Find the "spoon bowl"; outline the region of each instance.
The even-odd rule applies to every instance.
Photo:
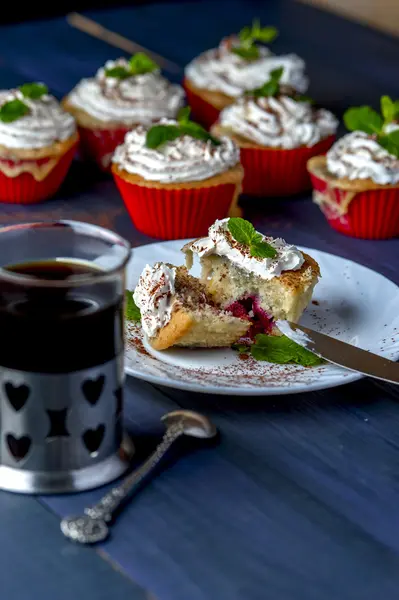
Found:
[[[164,415],[161,420],[164,422],[167,428],[178,423],[183,424],[183,434],[192,437],[204,439],[209,439],[215,437],[217,433],[217,430],[214,424],[205,416],[196,412],[185,410],[177,410]]]

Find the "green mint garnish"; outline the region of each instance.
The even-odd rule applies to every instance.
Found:
[[[145,54],[141,52],[138,52],[130,58],[129,62],[130,72],[134,75],[144,74],[150,72],[152,72],[160,67],[149,57]]]
[[[266,43],[270,43],[277,37],[278,33],[277,29],[271,26],[261,27],[259,19],[255,19],[252,24],[252,26],[246,26],[240,31],[238,35],[240,42],[239,46],[232,47],[231,52],[249,61],[258,59],[260,55],[259,48],[254,44],[257,42]]]
[[[32,82],[34,83],[26,83],[19,87],[19,91],[20,90],[24,97],[35,100],[40,98],[44,95],[48,93],[48,88],[45,84],[38,83]]]
[[[264,334],[258,334],[255,339],[255,343],[251,347],[251,355],[257,360],[280,364],[286,364],[291,363],[301,365],[305,367],[315,366],[323,363],[323,360],[313,353],[294,342],[285,336],[272,336]]]
[[[138,52],[131,57],[127,67],[119,65],[105,70],[105,75],[108,77],[120,79],[122,80],[134,76],[151,72],[159,68],[155,62],[145,54],[141,52]]]
[[[29,107],[22,101],[18,99],[14,99],[4,104],[0,107],[0,120],[4,123],[9,123],[15,121],[29,113]]]
[[[128,321],[139,322],[141,321],[141,315],[140,310],[137,306],[134,300],[133,296],[133,292],[129,290],[125,290],[125,316]]]
[[[246,92],[246,94],[256,97],[263,97],[276,96],[280,94],[280,81],[284,70],[282,66],[270,72],[270,79],[266,82],[260,87],[250,91]]]
[[[117,66],[105,70],[105,74],[107,77],[119,79],[123,80],[132,76],[132,74],[129,70],[122,66]]]
[[[172,141],[184,135],[204,141],[211,141],[212,144],[216,145],[220,145],[221,142],[200,125],[194,122],[189,120],[190,111],[190,107],[184,107],[179,112],[177,119],[177,125],[155,125],[148,130],[146,136],[146,146],[151,149],[155,149],[168,141]]]
[[[230,347],[234,350],[240,353],[240,354],[249,353],[250,353],[250,347],[246,345],[242,344],[234,344]]]
[[[233,239],[240,243],[249,247],[251,256],[259,258],[275,258],[277,255],[277,250],[271,245],[264,241],[262,235],[258,233],[250,222],[238,217],[231,217],[228,222],[228,229]]]
[[[343,119],[348,130],[353,131],[362,131],[370,135],[376,136],[377,142],[391,154],[399,159],[399,129],[389,133],[384,132],[387,124],[399,119],[399,100],[393,101],[387,96],[381,97],[381,115],[369,106],[354,107],[347,110],[344,115]]]

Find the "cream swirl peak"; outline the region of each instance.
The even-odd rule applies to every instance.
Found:
[[[250,141],[263,146],[290,149],[302,146],[312,146],[328,136],[335,134],[338,126],[338,121],[332,113],[324,109],[314,110],[309,102],[298,101],[288,96],[243,97],[224,109],[219,116],[219,123],[222,128],[245,138]]]
[[[147,264],[141,274],[133,295],[134,301],[140,310],[142,327],[144,331],[150,338],[155,336],[161,328],[169,323],[175,303],[175,281],[176,269],[158,261],[153,267]]]
[[[173,118],[184,103],[184,91],[181,86],[171,83],[161,75],[159,67],[149,72],[121,77],[109,75],[111,73],[121,71],[129,72],[130,62],[123,58],[112,61],[107,61],[104,66],[99,69],[94,78],[85,78],[71,91],[68,97],[68,102],[73,106],[84,111],[97,120],[105,122],[117,122],[128,126],[139,123],[150,123],[164,117]]]
[[[348,178],[349,180],[362,179],[370,179],[379,185],[395,184],[399,183],[399,158],[392,154],[382,147],[374,137],[362,131],[354,131],[347,134],[337,141],[327,153],[327,168],[330,173],[340,178]]]
[[[185,75],[197,88],[220,92],[231,97],[241,96],[243,92],[262,86],[269,78],[271,71],[283,66],[284,71],[281,81],[283,85],[289,86],[300,93],[304,93],[308,87],[308,79],[305,73],[305,63],[297,54],[275,55],[267,47],[257,45],[259,52],[258,58],[249,61],[231,52],[231,48],[239,45],[239,37],[234,36],[223,40],[218,48],[211,49],[203,53],[188,64],[185,70]]]
[[[245,271],[251,272],[265,280],[269,280],[280,275],[284,271],[300,269],[305,260],[303,255],[297,247],[287,244],[283,239],[264,236],[258,232],[254,233],[261,237],[261,241],[271,246],[275,251],[275,256],[272,258],[264,258],[252,256],[248,245],[237,242],[233,237],[229,230],[229,218],[221,220],[218,220],[209,228],[208,237],[202,238],[193,242],[190,247],[190,251],[196,254],[200,257],[208,256],[213,254],[227,258],[231,262]],[[190,268],[190,257],[187,264]]]
[[[0,119],[0,146],[17,149],[40,149],[68,139],[76,132],[76,125],[74,117],[63,110],[56,98],[46,92],[38,97],[28,97],[22,93],[21,89],[0,90],[0,111],[4,111],[5,107],[15,105],[25,107],[25,112],[20,117],[9,120]]]
[[[239,149],[233,141],[226,137],[220,138],[220,145],[214,145],[211,140],[201,140],[185,135],[164,143],[155,149],[146,147],[148,127],[140,125],[126,134],[124,143],[117,148],[113,157],[113,162],[129,173],[138,175],[149,181],[155,181],[163,183],[172,183],[204,180],[224,172],[235,166],[239,163]],[[164,119],[159,121],[159,125],[178,125],[177,121]]]

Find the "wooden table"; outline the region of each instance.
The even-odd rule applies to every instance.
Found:
[[[59,531],[59,516],[79,510],[99,498],[101,490],[76,496],[30,498],[0,492],[0,596],[12,600],[120,599],[197,600],[393,600],[399,598],[399,428],[398,389],[366,379],[344,387],[290,397],[238,398],[204,396],[157,388],[128,377],[126,388],[126,426],[136,439],[139,459],[153,447],[162,430],[159,417],[176,406],[198,409],[212,416],[222,433],[219,447],[190,454],[166,471],[136,498],[117,521],[112,539],[98,548],[81,548],[63,540]],[[398,41],[323,12],[289,1],[205,0],[201,2],[164,3],[88,13],[92,18],[183,66],[195,55],[257,16],[281,30],[274,49],[278,52],[295,51],[307,60],[311,79],[310,95],[339,115],[349,104],[377,103],[383,93],[399,98]],[[118,56],[118,51],[77,31],[61,19],[2,27],[0,38],[0,79],[3,88],[34,80],[44,80],[60,98],[82,77],[91,75],[106,59]],[[284,200],[244,201],[246,215],[258,229],[303,245],[331,252],[374,268],[399,283],[398,240],[374,242],[346,238],[332,231],[308,196]],[[116,230],[135,246],[153,241],[134,230],[113,182],[77,162],[56,200],[31,208],[0,205],[0,223],[63,217],[93,222]]]

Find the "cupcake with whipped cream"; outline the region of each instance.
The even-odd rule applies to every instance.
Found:
[[[238,144],[245,175],[243,185],[243,193],[258,196],[284,196],[302,192],[312,187],[306,166],[309,158],[326,152],[334,142],[338,121],[332,113],[323,109],[315,109],[309,100],[297,94],[290,88],[282,83],[285,74],[282,67],[272,72],[269,80],[262,86],[249,92],[221,111],[218,122],[210,130],[215,134],[229,136]]]
[[[64,111],[57,100],[49,93],[46,85],[34,82],[24,84],[18,88],[7,90],[0,90],[0,202],[27,204],[40,202],[54,195],[60,186],[70,167],[78,142],[78,135],[75,119],[68,113]]]
[[[94,77],[82,79],[63,101],[64,108],[74,115],[78,124],[81,137],[81,148],[86,157],[94,160],[105,171],[109,170],[113,153],[117,145],[122,143],[127,132],[139,124],[148,125],[162,118],[175,118],[179,110],[183,106],[185,95],[182,87],[171,83],[163,77],[157,64],[143,53],[137,53],[128,60],[124,58],[108,61],[99,69]]]
[[[184,86],[189,104],[192,108],[194,118],[205,126],[210,127],[217,119],[220,111],[232,103],[245,92],[262,86],[269,78],[272,71],[280,67],[284,68],[283,84],[287,85],[299,93],[307,92],[308,85],[308,79],[305,72],[305,63],[300,57],[292,53],[284,55],[276,55],[263,44],[272,42],[277,35],[277,30],[273,27],[261,27],[259,22],[255,20],[251,27],[244,27],[237,35],[233,35],[223,39],[218,47],[208,50],[200,55],[188,64],[185,70]]]
[[[113,157],[112,172],[128,211],[137,229],[150,236],[161,239],[174,239],[202,236],[215,220],[231,215],[240,214],[237,203],[242,184],[243,174],[238,146],[229,138],[216,138],[199,125],[189,119],[189,109],[181,109],[178,120],[162,119],[158,124],[151,126],[140,125],[127,134],[123,144],[117,148]]]
[[[308,167],[314,188],[313,199],[318,204],[333,228],[342,233],[359,238],[372,239],[387,239],[399,235],[399,100],[394,101],[384,95],[381,99],[381,114],[366,106],[348,109],[344,115],[344,121],[350,132],[337,141],[328,152],[326,156],[318,156],[309,160]]]

